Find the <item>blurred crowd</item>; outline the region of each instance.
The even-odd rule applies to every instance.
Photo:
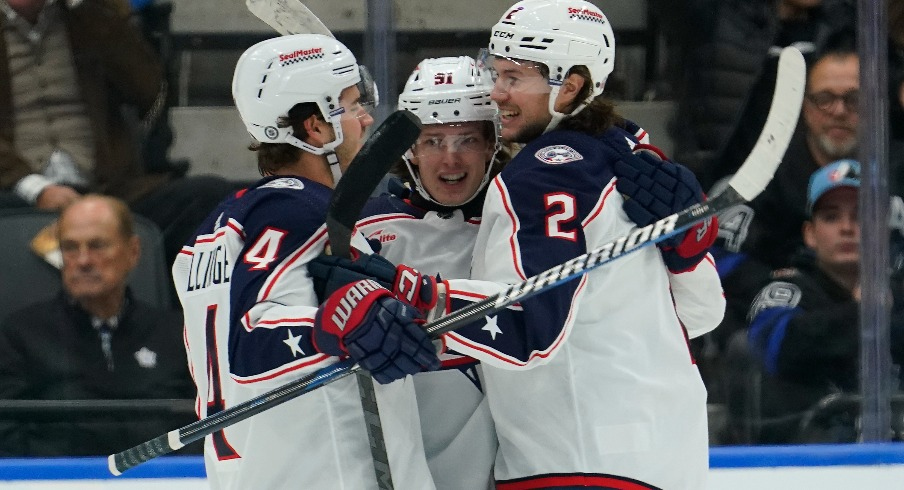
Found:
[[[807,85],[800,123],[774,180],[756,200],[720,214],[719,239],[712,250],[727,301],[725,317],[718,329],[690,343],[710,394],[712,444],[851,442],[857,439],[860,273],[860,231],[857,209],[860,175],[858,134],[874,129],[859,127],[860,56],[857,51],[856,4],[851,0],[651,0],[648,8],[670,12],[661,27],[671,47],[663,83],[677,108],[668,136],[675,144],[673,159],[689,167],[712,196],[737,169],[753,147],[770,107],[779,51],[786,46],[798,46],[808,62]],[[116,0],[0,0],[0,216],[27,213],[60,213],[56,225],[47,232],[58,254],[59,290],[33,305],[24,297],[15,311],[0,311],[0,400],[183,400],[195,398],[183,348],[182,315],[171,291],[168,304],[154,305],[133,293],[130,276],[144,250],[133,227],[136,218],[159,228],[166,275],[184,243],[220,201],[247,185],[225,176],[192,174],[184,162],[170,162],[166,151],[173,137],[167,118],[173,102],[172,77],[148,28],[163,3]],[[107,455],[193,421],[193,412],[149,422],[112,414],[90,421],[47,419],[26,422],[0,411],[0,456]],[[890,376],[898,393],[904,384],[904,297],[904,141],[904,0],[888,0],[888,102],[891,271],[888,292],[891,308],[890,353],[896,365]],[[904,398],[896,399],[896,418],[904,414]],[[28,281],[4,275],[0,281]]]

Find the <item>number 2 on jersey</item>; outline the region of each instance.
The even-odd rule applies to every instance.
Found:
[[[546,234],[551,238],[560,238],[572,241],[576,241],[576,231],[573,229],[567,231],[563,229],[563,225],[573,221],[576,215],[576,210],[575,197],[569,194],[563,193],[556,193],[544,195],[546,209],[548,213],[546,216]]]

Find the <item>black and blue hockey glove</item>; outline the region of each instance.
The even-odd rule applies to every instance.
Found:
[[[385,384],[425,370],[437,370],[440,365],[433,343],[421,326],[422,319],[416,310],[392,297],[392,293],[372,280],[363,280],[341,287],[320,306],[315,317],[313,333],[313,343],[318,352],[339,357],[349,356],[372,375],[377,382]]]
[[[438,298],[437,287],[439,278],[419,273],[417,270],[402,264],[397,266],[378,254],[360,254],[355,251],[353,259],[322,254],[308,263],[308,270],[314,281],[315,292],[320,303],[338,289],[350,283],[365,279],[373,279],[392,291],[396,298],[414,307],[423,313],[435,307]]]
[[[625,196],[623,208],[629,218],[639,226],[643,227],[705,200],[701,186],[692,172],[682,165],[667,160],[656,147],[641,144],[636,146],[633,153],[624,155],[614,166],[617,190]],[[692,227],[685,232],[658,243],[664,260],[669,270],[675,273],[691,270],[702,260],[717,237],[718,226],[715,218],[711,218]]]

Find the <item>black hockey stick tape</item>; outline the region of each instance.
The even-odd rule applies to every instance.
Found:
[[[351,235],[366,201],[394,163],[400,160],[402,156],[415,142],[421,131],[420,120],[407,110],[400,110],[391,114],[370,137],[343,174],[332,194],[326,221],[332,254],[349,258]],[[367,372],[359,371],[356,376],[375,473],[379,490],[393,490],[393,485],[373,380]]]
[[[421,131],[421,124],[417,117],[408,110],[400,110],[390,114],[387,118],[374,132],[354,158],[338,183],[332,194],[326,221],[332,254],[345,257],[349,256],[351,235],[363,207],[373,190],[388,171],[415,142]]]

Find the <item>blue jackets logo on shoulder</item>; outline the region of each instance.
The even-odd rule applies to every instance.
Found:
[[[571,147],[566,145],[555,145],[542,148],[535,153],[535,157],[544,163],[556,165],[575,161],[582,160],[583,156]]]
[[[264,184],[259,187],[264,188],[288,188],[303,189],[305,185],[301,181],[295,178],[278,178]]]

